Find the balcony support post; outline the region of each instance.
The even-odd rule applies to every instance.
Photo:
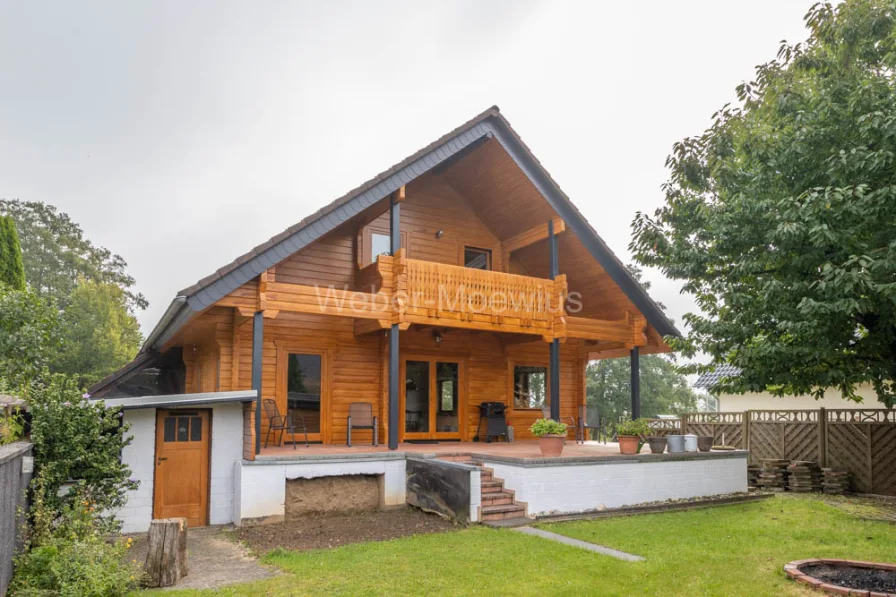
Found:
[[[255,409],[255,455],[259,454],[261,450],[262,408],[262,376],[263,342],[264,311],[256,311],[253,316],[252,345],[251,377],[252,389],[257,391]]]
[[[630,368],[631,380],[630,384],[631,392],[631,416],[633,421],[641,417],[640,390],[639,347],[635,346],[631,349],[630,356]]]
[[[389,333],[388,403],[388,448],[393,451],[398,449],[399,425],[399,322],[393,320]],[[390,251],[393,257],[401,250],[400,222],[400,202],[405,198],[405,186],[390,196]]]
[[[559,339],[555,338],[551,341],[550,350],[550,370],[549,374],[550,386],[550,397],[549,401],[551,418],[557,421],[560,421],[560,350]],[[548,236],[550,252],[550,276],[552,280],[555,280],[559,274],[559,268],[558,253],[554,228],[554,223],[551,219],[548,223]]]

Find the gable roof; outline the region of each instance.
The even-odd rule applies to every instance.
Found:
[[[726,364],[716,366],[715,370],[710,372],[704,373],[700,375],[694,385],[697,388],[703,388],[711,390],[722,378],[739,376],[741,371],[737,366]]]
[[[612,279],[660,335],[680,336],[678,330],[609,248],[531,152],[500,112],[497,106],[493,106],[462,125],[275,236],[179,293],[141,348],[141,352],[158,348],[174,335],[180,327],[196,313],[211,306],[231,292],[397,190],[419,176],[487,139],[496,139],[549,204],[585,246]]]

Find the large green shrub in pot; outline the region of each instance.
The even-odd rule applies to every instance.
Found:
[[[546,435],[565,435],[566,433],[567,425],[552,419],[538,419],[530,428],[530,432],[536,437],[542,437]]]

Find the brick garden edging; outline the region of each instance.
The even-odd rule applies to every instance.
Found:
[[[849,566],[861,568],[896,571],[896,565],[870,562],[834,559],[804,559],[790,562],[784,566],[785,573],[793,580],[808,585],[832,595],[844,595],[858,597],[896,597],[896,594],[848,588],[842,586],[826,583],[803,572],[801,567],[817,564],[826,564],[832,566]]]

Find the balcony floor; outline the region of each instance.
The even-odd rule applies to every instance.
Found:
[[[432,444],[408,443],[400,443],[397,452],[432,455],[440,457],[469,454],[475,454],[524,459],[543,459],[537,442],[530,439],[512,442],[456,442],[444,441]],[[312,444],[306,448],[301,442],[294,448],[288,443],[282,446],[263,448],[257,459],[284,459],[344,456],[379,453],[389,454],[390,450],[382,443],[376,448],[368,444],[355,446]],[[604,458],[619,456],[618,444],[610,443],[587,442],[579,445],[568,439],[561,458],[597,457]]]

